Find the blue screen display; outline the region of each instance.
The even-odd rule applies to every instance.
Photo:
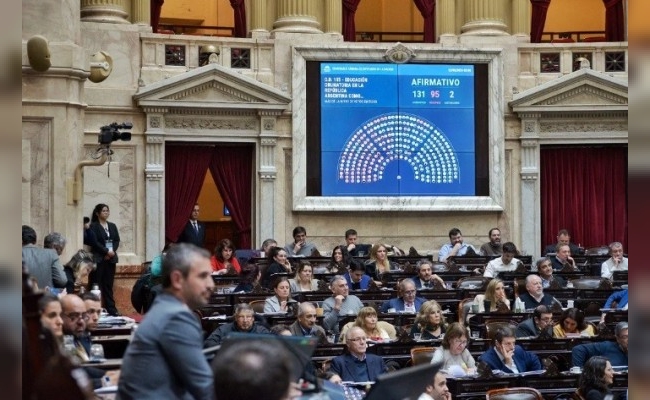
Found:
[[[321,176],[322,196],[475,196],[475,131],[474,66],[462,64],[411,64],[405,65],[369,63],[320,63],[321,148]]]

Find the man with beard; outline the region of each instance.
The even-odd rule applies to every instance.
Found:
[[[270,331],[265,327],[255,322],[254,311],[250,305],[246,303],[242,303],[235,306],[235,310],[233,316],[234,321],[223,325],[213,331],[204,342],[204,347],[206,348],[220,345],[228,334],[232,332],[266,334],[270,334]]]
[[[479,254],[483,256],[498,256],[502,254],[501,231],[497,228],[492,228],[489,232],[489,242],[484,243],[479,250]]]

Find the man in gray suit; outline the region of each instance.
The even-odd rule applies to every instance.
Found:
[[[54,249],[47,249],[36,246],[37,236],[35,230],[29,226],[23,224],[22,229],[22,260],[31,276],[35,279],[40,289],[43,289],[47,287],[64,288],[67,282],[67,279],[57,253]]]
[[[157,295],[151,308],[137,330],[124,355],[118,387],[117,399],[203,399],[212,400],[214,396],[213,378],[210,366],[202,350],[203,334],[199,322],[191,310],[206,305],[214,288],[209,252],[187,243],[182,243],[169,248],[162,265],[162,280],[163,292]]]
[[[317,336],[320,345],[327,344],[327,338],[324,329],[316,324],[317,316],[316,309],[312,303],[308,302],[304,302],[299,304],[297,321],[290,325],[289,329],[293,336]]]

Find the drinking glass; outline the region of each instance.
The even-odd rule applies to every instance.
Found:
[[[104,360],[104,349],[102,345],[100,344],[95,343],[91,345],[90,352],[90,359],[93,360],[97,361]]]

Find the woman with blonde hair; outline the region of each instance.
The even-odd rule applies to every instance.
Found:
[[[66,291],[69,294],[77,293],[77,294],[81,293],[83,287],[84,289],[88,283],[88,279],[90,272],[94,271],[96,267],[94,261],[93,254],[85,250],[79,250],[74,254],[70,260],[63,268],[67,278]]]
[[[413,338],[415,334],[420,333],[421,335],[421,340],[431,340],[443,338],[447,327],[447,324],[442,314],[442,309],[438,302],[434,300],[428,300],[420,307],[410,331],[410,337]]]
[[[345,333],[354,326],[361,328],[365,333],[368,339],[376,342],[389,341],[396,338],[396,331],[393,325],[385,321],[379,321],[377,311],[372,307],[363,307],[360,310],[355,321],[347,323],[343,328],[340,335],[339,342],[344,342],[345,338]]]
[[[498,278],[494,278],[488,283],[485,294],[480,294],[475,297],[473,304],[478,306],[478,313],[493,312],[497,310],[497,303],[504,303],[510,310],[510,302],[506,295],[503,281]]]
[[[369,259],[365,262],[366,270],[366,274],[370,276],[374,281],[381,281],[381,275],[387,272],[392,271],[399,270],[399,266],[397,263],[389,261],[387,254],[387,246],[380,244],[374,244],[370,251]]]
[[[309,262],[305,261],[300,261],[298,265],[295,277],[289,280],[291,291],[293,293],[311,291],[318,291],[319,279],[313,279],[313,271],[312,266]]]

